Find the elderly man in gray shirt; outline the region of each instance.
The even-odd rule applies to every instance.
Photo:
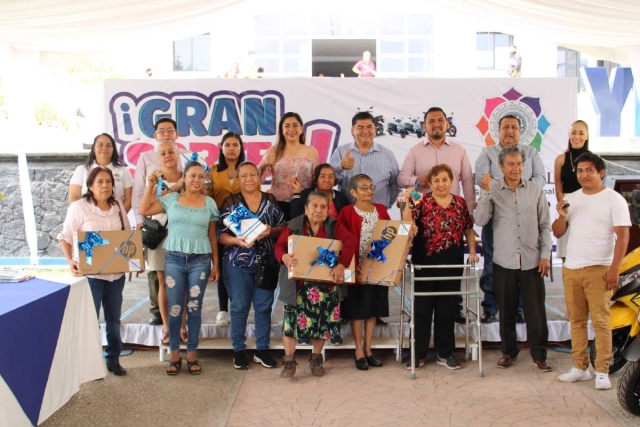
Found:
[[[520,131],[521,127],[520,120],[514,115],[508,114],[499,119],[499,144],[485,147],[481,152],[475,163],[475,184],[480,186],[482,179],[488,176],[501,180],[503,175],[498,163],[498,155],[503,148],[515,146],[520,148],[524,155],[525,159],[523,167],[522,178],[527,181],[532,181],[544,188],[545,182],[545,169],[542,161],[536,149],[532,146],[520,144]],[[495,323],[498,309],[493,290],[492,276],[493,266],[493,232],[490,220],[482,229],[481,236],[484,256],[483,269],[480,280],[480,286],[484,293],[482,323]],[[516,323],[524,323],[524,315],[522,311],[522,300],[520,297],[520,304]]]
[[[481,181],[481,193],[475,212],[475,220],[478,225],[483,226],[492,220],[493,228],[494,254],[493,261],[493,286],[500,313],[500,329],[503,355],[498,362],[498,368],[508,368],[516,362],[519,349],[517,345],[516,320],[518,310],[519,286],[522,293],[523,305],[527,331],[527,339],[534,365],[542,372],[552,371],[552,367],[547,361],[547,352],[546,347],[548,336],[545,302],[545,286],[543,277],[548,274],[550,267],[549,255],[551,250],[550,221],[548,204],[541,185],[522,179],[525,160],[525,155],[521,148],[513,146],[502,149],[498,156],[498,163],[504,178],[497,180],[485,174]]]

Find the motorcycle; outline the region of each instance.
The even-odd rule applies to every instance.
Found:
[[[392,122],[389,122],[387,126],[387,131],[389,135],[398,134],[404,139],[407,135],[407,131],[403,123],[403,118],[398,119],[394,117]]]
[[[447,117],[447,122],[448,120],[449,126],[447,132],[448,135],[452,137],[455,137],[457,133],[457,129],[455,125],[453,123],[453,113],[452,111],[451,116]]]
[[[610,374],[617,372],[628,362],[622,354],[636,339],[640,331],[640,319],[639,315],[640,305],[640,248],[637,248],[624,257],[619,269],[619,279],[618,288],[612,296],[613,303],[610,308],[610,322],[612,333],[612,357],[609,370]],[[596,351],[595,338],[589,348],[591,365],[595,367]]]
[[[623,356],[626,361],[630,362],[624,370],[618,383],[617,392],[618,401],[625,410],[633,415],[640,416],[640,340],[635,340],[632,344],[623,351]]]
[[[407,132],[407,134],[415,134],[418,138],[422,138],[424,134],[424,131],[422,127],[418,118],[412,118],[414,119],[409,118],[409,121],[404,123],[405,128]]]
[[[384,134],[384,119],[382,115],[379,115],[374,117],[375,124],[376,130],[376,136],[380,136]]]

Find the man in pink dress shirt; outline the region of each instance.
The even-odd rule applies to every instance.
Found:
[[[432,107],[425,113],[423,128],[427,135],[425,139],[414,146],[410,149],[404,161],[397,179],[399,187],[408,187],[417,185],[416,191],[423,193],[430,192],[429,183],[427,179],[427,172],[434,166],[440,164],[447,164],[453,171],[453,183],[450,193],[460,196],[461,192],[466,202],[470,215],[472,215],[476,206],[476,196],[472,168],[466,150],[462,145],[446,140],[446,134],[449,124],[446,114],[440,107]],[[466,322],[461,312],[456,315],[456,322],[461,323]],[[461,301],[460,297],[460,309],[462,310]]]
[[[451,193],[455,195],[463,195],[471,215],[476,207],[476,196],[471,165],[466,150],[462,145],[446,140],[446,133],[449,125],[446,115],[440,107],[432,107],[425,113],[423,128],[427,135],[425,139],[414,146],[410,149],[404,161],[397,179],[399,186],[409,187],[418,184],[417,191],[424,193],[431,191],[427,178],[427,171],[437,164],[446,164],[451,167],[454,175]]]
[[[148,173],[156,170],[161,169],[155,149],[141,154],[136,165],[132,201],[132,206],[136,219],[137,229],[141,228],[143,221],[143,216],[139,214],[139,205],[146,186],[146,180]],[[159,285],[156,271],[148,271],[147,273],[149,290],[151,319],[150,317],[149,325],[162,325],[162,319],[160,315],[158,301],[158,289]],[[161,118],[155,124],[155,131],[154,135],[155,141],[159,143],[167,141],[175,143],[179,136],[176,123],[173,119],[167,118]]]

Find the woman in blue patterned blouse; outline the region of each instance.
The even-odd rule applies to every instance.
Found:
[[[224,245],[223,268],[224,280],[230,296],[231,337],[234,350],[233,364],[236,369],[248,369],[248,361],[245,353],[246,329],[247,320],[252,302],[254,307],[255,316],[256,352],[252,360],[268,368],[275,368],[278,364],[269,354],[271,323],[271,308],[277,283],[277,276],[272,283],[265,283],[260,288],[257,284],[263,266],[275,266],[275,272],[279,271],[274,253],[274,245],[285,224],[284,214],[280,209],[274,196],[261,191],[260,182],[257,166],[249,161],[238,165],[237,172],[241,190],[239,194],[230,195],[221,205],[220,232],[220,243]],[[231,215],[238,216],[241,211],[258,219],[267,228],[253,241],[249,244],[245,236],[236,236],[232,229],[234,223],[227,220],[228,226],[223,221]]]
[[[168,235],[163,246],[166,251],[164,260],[165,272],[165,280],[169,305],[169,339],[171,355],[166,371],[167,375],[175,375],[179,373],[182,363],[179,351],[181,326],[183,310],[187,311],[188,338],[187,351],[187,363],[189,374],[200,374],[201,370],[196,353],[201,325],[201,316],[202,302],[208,281],[213,282],[217,281],[219,272],[218,265],[217,222],[219,213],[214,200],[204,195],[205,173],[203,167],[197,162],[190,162],[185,165],[182,190],[177,193],[171,193],[156,199],[153,190],[161,174],[159,170],[148,175],[146,187],[139,206],[139,212],[143,215],[153,215],[165,212],[171,225],[168,230]]]

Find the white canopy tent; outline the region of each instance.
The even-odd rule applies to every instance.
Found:
[[[0,3],[0,41],[18,49],[44,51],[99,51],[116,43],[131,43],[141,36],[175,40],[207,31],[207,20],[213,15],[246,2],[246,0],[95,0],[5,0]],[[541,40],[572,48],[606,60],[628,65],[640,60],[640,0],[423,0],[442,8],[446,8],[471,16],[475,19],[491,23],[492,27],[509,34],[527,33],[536,35]],[[379,3],[383,9],[385,2],[375,0],[367,3],[369,9]],[[274,7],[285,6],[287,2],[273,1]],[[319,8],[327,5],[309,5],[309,8]]]
[[[237,7],[250,6],[251,0],[20,0],[2,0],[0,4],[0,48],[8,46],[12,52],[13,61],[8,69],[0,67],[7,78],[5,89],[10,88],[13,93],[7,93],[7,99],[16,128],[21,127],[21,114],[31,110],[25,105],[20,105],[21,99],[28,99],[31,88],[23,82],[37,79],[27,60],[31,52],[52,52],[64,54],[70,52],[98,52],[118,46],[132,47],[137,40],[150,38],[158,42],[177,40],[209,31],[211,17]],[[640,0],[415,0],[416,4],[422,1],[432,4],[436,10],[440,8],[457,11],[497,31],[515,35],[522,34],[533,35],[542,42],[550,42],[589,54],[596,57],[640,69]],[[35,224],[24,149],[17,148],[21,173],[26,227],[32,263],[37,263]],[[328,0],[317,4],[305,4],[304,8],[315,9],[321,14],[331,9],[363,12],[357,2],[347,3],[340,0]],[[389,2],[382,0],[368,0],[366,10],[385,10]],[[272,1],[275,10],[282,9],[294,3],[287,0]]]

